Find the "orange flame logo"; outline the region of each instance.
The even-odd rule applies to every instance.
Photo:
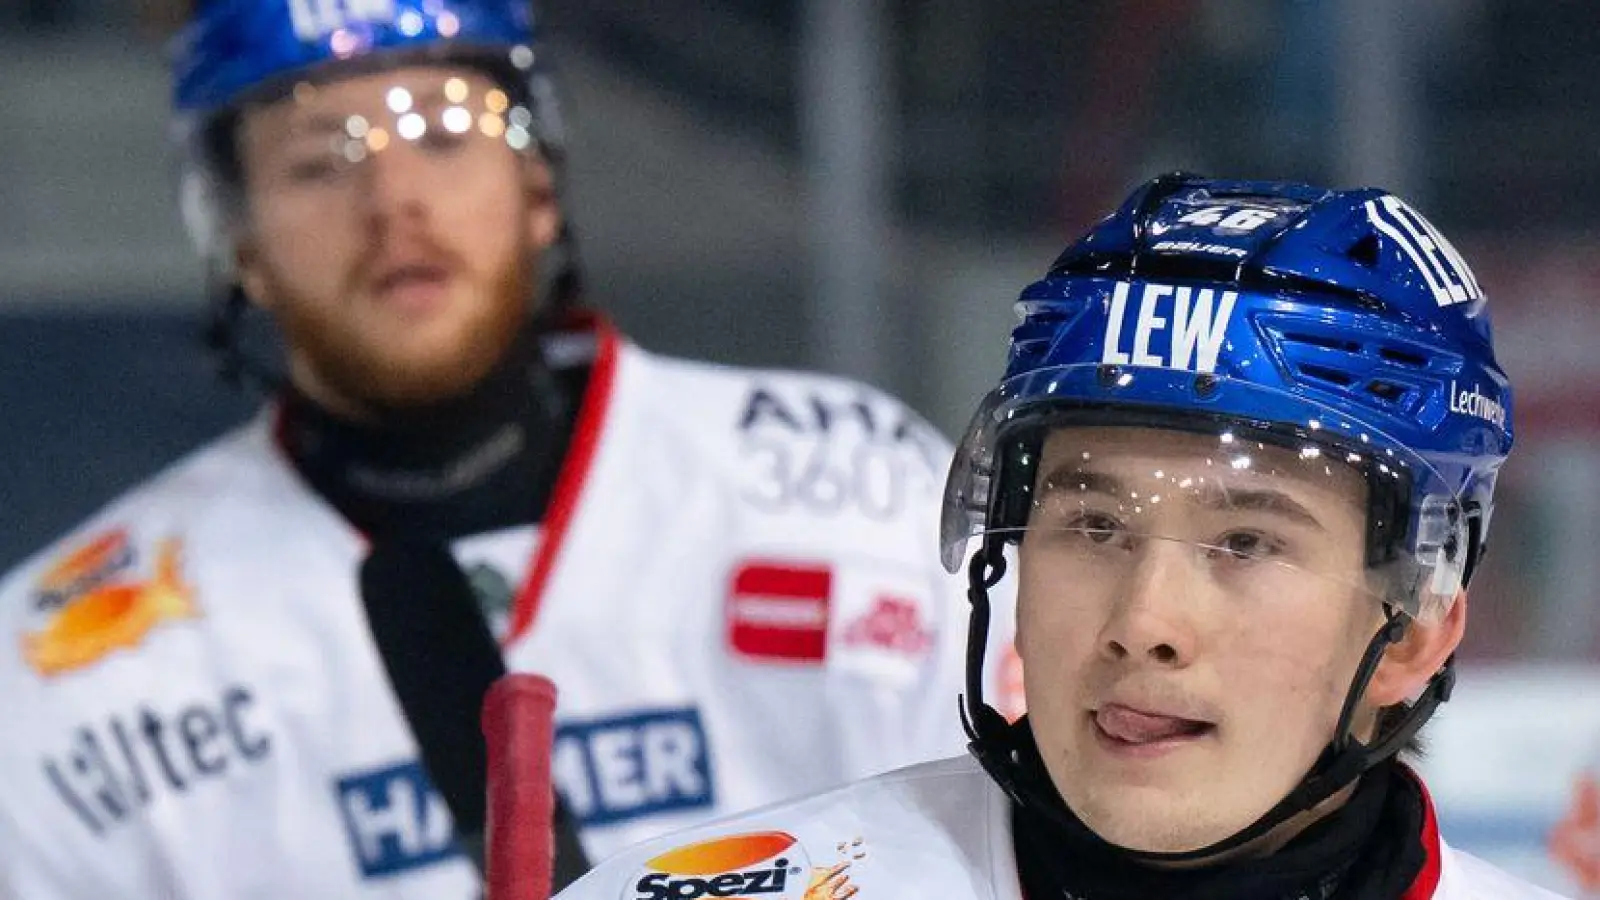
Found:
[[[67,556],[41,578],[40,591],[60,602],[41,629],[22,635],[22,650],[25,660],[42,675],[50,676],[90,666],[116,650],[136,648],[153,628],[163,622],[199,617],[192,590],[180,572],[181,544],[177,539],[166,539],[157,546],[153,577],[147,580],[129,580],[105,583],[111,571],[126,565],[125,534],[119,531],[95,540]]]
[[[97,536],[63,556],[40,576],[36,585],[36,595],[41,608],[56,608],[91,589],[130,565],[133,558],[126,531],[119,528]]]

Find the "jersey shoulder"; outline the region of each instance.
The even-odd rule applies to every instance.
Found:
[[[0,626],[14,631],[20,620],[34,617],[41,607],[60,607],[110,581],[134,564],[135,557],[145,552],[160,557],[162,544],[208,523],[219,510],[238,507],[241,496],[283,496],[281,481],[285,476],[272,448],[269,425],[263,416],[193,451],[116,498],[7,572],[0,582]]]
[[[1446,845],[1443,850],[1444,860],[1439,888],[1435,896],[1439,900],[1565,900],[1562,896],[1527,882],[1473,855]]]
[[[850,896],[852,885],[865,896],[898,896],[912,882],[936,886],[916,894],[954,898],[990,896],[987,890],[964,890],[957,886],[989,881],[996,823],[1004,821],[999,792],[970,758],[952,758],[908,767],[807,797],[776,804],[640,844],[611,857],[559,896],[570,899],[597,897],[654,900],[691,896],[743,896],[732,889],[781,897]]]

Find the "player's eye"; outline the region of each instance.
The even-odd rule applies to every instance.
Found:
[[[1093,511],[1084,513],[1069,521],[1065,528],[1096,544],[1106,544],[1113,540],[1123,529],[1122,523],[1110,515]]]
[[[316,183],[330,181],[339,177],[349,168],[349,163],[343,158],[327,152],[305,154],[289,161],[285,167],[285,172],[291,180],[297,183]]]
[[[1240,530],[1226,533],[1208,547],[1208,555],[1214,559],[1229,559],[1237,561],[1250,561],[1264,559],[1281,555],[1284,550],[1283,542],[1259,531]]]
[[[437,126],[428,129],[426,133],[417,139],[416,144],[424,150],[439,154],[452,152],[465,146],[468,141],[467,136],[450,131],[441,126]]]

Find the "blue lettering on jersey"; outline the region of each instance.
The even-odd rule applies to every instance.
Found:
[[[555,782],[574,817],[584,826],[608,825],[657,814],[711,807],[714,801],[714,786],[708,745],[698,711],[692,707],[632,714],[613,718],[561,724],[556,731],[553,767]]]
[[[434,788],[421,763],[415,760],[339,778],[334,786],[338,803],[363,878],[385,877],[442,862],[463,854],[455,837],[453,823],[444,799]]]

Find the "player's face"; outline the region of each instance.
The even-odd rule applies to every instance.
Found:
[[[527,316],[538,254],[552,242],[559,224],[549,173],[533,152],[515,150],[508,141],[506,96],[486,77],[469,69],[409,67],[299,88],[292,97],[244,113],[238,138],[245,179],[246,225],[239,256],[241,281],[252,300],[275,316],[284,332],[296,386],[337,412],[360,416],[377,408],[413,406],[461,394],[481,379],[503,354]]]
[[[1207,435],[1125,427],[1058,429],[1042,446],[1033,510],[1020,551],[1018,646],[1024,665],[1028,709],[1049,774],[1071,809],[1093,830],[1116,845],[1169,853],[1207,846],[1250,825],[1297,785],[1331,737],[1360,656],[1381,621],[1381,608],[1364,583],[1366,486],[1358,472],[1317,454]]]

